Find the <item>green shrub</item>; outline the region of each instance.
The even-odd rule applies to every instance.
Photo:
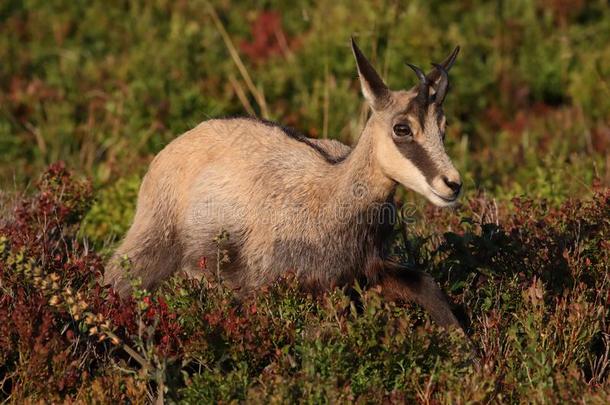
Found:
[[[104,249],[113,246],[107,242],[115,241],[125,233],[131,224],[134,216],[138,192],[140,184],[140,178],[132,176],[118,179],[114,184],[99,191],[98,192],[91,208],[85,216],[81,230],[81,234],[93,242],[95,246]]]

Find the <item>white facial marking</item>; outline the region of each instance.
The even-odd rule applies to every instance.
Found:
[[[387,129],[379,129],[376,151],[376,158],[380,165],[383,172],[386,176],[408,188],[422,195],[435,205],[442,207],[452,206],[456,204],[459,196],[447,183],[444,179],[446,179],[451,183],[461,184],[460,176],[445,151],[441,133],[444,120],[439,129],[434,111],[428,110],[426,130],[422,133],[417,124],[409,117],[410,125],[419,132],[413,142],[418,142],[419,146],[424,149],[437,168],[437,175],[428,181],[425,174],[411,161],[401,153],[394,141],[391,134],[387,134]]]

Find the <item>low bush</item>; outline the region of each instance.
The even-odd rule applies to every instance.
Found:
[[[363,312],[358,312],[340,290],[315,298],[302,294],[291,274],[253,297],[239,302],[210,274],[199,282],[175,276],[153,293],[136,288],[132,298],[122,300],[108,288],[98,285],[104,262],[79,235],[79,227],[93,200],[89,183],[73,178],[62,164],[53,164],[42,177],[35,193],[19,202],[0,230],[0,396],[13,402],[79,400],[90,402],[140,402],[161,399],[191,403],[243,400],[254,402],[414,402],[521,401],[556,402],[581,398],[585,401],[607,402],[610,347],[608,266],[610,221],[610,190],[601,188],[588,200],[570,200],[557,207],[520,198],[500,207],[482,196],[469,199],[456,214],[435,210],[423,213],[429,222],[416,221],[397,241],[395,251],[402,261],[434,273],[467,319],[470,341],[456,331],[449,333],[433,325],[426,314],[414,305],[403,308],[382,301],[375,289],[363,292]],[[473,360],[472,349],[476,350],[478,361]]]

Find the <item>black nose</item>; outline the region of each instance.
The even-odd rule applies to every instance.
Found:
[[[453,191],[455,195],[459,194],[460,190],[461,190],[462,184],[461,182],[454,182],[448,179],[447,177],[443,176],[442,178],[446,185]]]

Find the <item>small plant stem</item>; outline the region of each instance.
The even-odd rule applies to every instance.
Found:
[[[269,114],[264,96],[260,90],[256,87],[235,46],[213,6],[206,0],[206,4],[209,13],[229,52],[231,57],[239,71],[248,88],[256,100],[261,110],[262,118],[269,119]]]

